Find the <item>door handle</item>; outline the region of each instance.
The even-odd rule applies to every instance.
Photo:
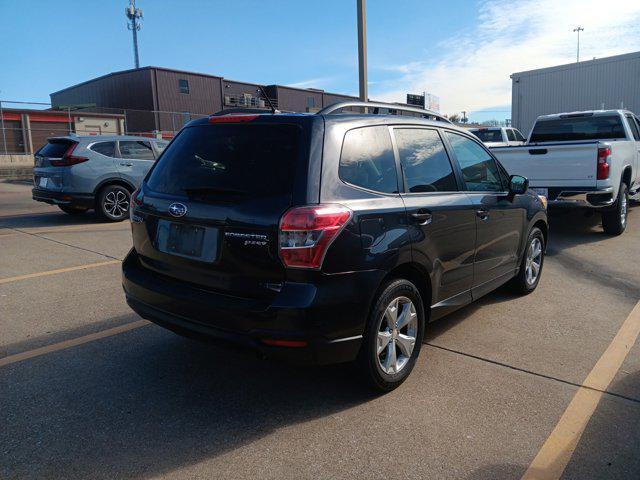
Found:
[[[484,208],[483,208],[476,210],[476,214],[481,220],[485,221],[489,219],[489,210]]]
[[[411,219],[412,217],[413,222],[419,225],[427,225],[431,223],[433,219],[433,215],[429,210],[421,209],[416,212],[411,214]]]
[[[134,165],[131,163],[121,162],[120,164],[121,166],[125,166],[130,167]]]

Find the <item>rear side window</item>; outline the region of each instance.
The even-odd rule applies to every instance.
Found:
[[[155,143],[156,147],[156,149],[160,152],[164,151],[169,142],[161,141],[159,141]]]
[[[127,159],[132,159],[153,160],[155,159],[150,142],[144,141],[120,141],[119,146],[121,157]]]
[[[517,141],[525,141],[525,139],[524,137],[519,130],[513,129]]]
[[[626,117],[633,136],[635,140],[640,140],[640,133],[638,129],[638,127],[632,115],[627,115]]]
[[[67,140],[50,140],[47,144],[42,147],[36,154],[43,157],[56,158],[62,158],[66,152],[71,146],[74,142]]]
[[[147,182],[148,187],[155,192],[203,198],[250,196],[255,197],[275,196],[292,193],[296,162],[300,149],[300,127],[282,124],[258,125],[219,124],[215,125],[200,125],[184,129],[164,152],[158,161]]]
[[[394,131],[405,180],[408,191],[413,193],[426,192],[436,192],[457,191],[457,186],[452,167],[440,136],[436,130],[420,129],[395,129]]]
[[[507,134],[507,137],[509,141],[516,141],[516,137],[513,130],[512,129],[508,129],[506,130]]]
[[[370,190],[386,193],[398,193],[398,187],[396,165],[388,127],[384,126],[358,128],[348,131],[345,135],[339,167],[339,177],[347,183]]]
[[[93,151],[109,157],[115,157],[115,142],[100,142],[93,144],[89,149]]]
[[[608,116],[597,116],[571,117],[537,121],[532,132],[530,142],[534,143],[539,142],[570,141],[590,140],[613,139],[621,139],[626,138],[620,115],[610,115]]]
[[[500,129],[481,129],[477,130],[471,132],[483,142],[503,142],[502,133]]]
[[[468,191],[502,191],[503,188],[498,168],[494,159],[479,145],[475,142],[461,135],[450,132],[445,132],[462,171],[464,182]]]

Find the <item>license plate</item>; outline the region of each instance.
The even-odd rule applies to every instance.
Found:
[[[41,177],[39,181],[39,187],[44,188],[48,187],[47,186],[48,178],[46,177]]]
[[[160,251],[169,254],[206,261],[215,261],[217,254],[217,229],[201,226],[176,223],[164,220],[158,221],[158,227],[156,235],[156,248]]]
[[[530,187],[530,189],[539,195],[541,195],[547,197],[548,197],[548,188],[534,187]]]

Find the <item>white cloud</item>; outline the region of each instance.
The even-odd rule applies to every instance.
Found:
[[[377,99],[389,101],[404,101],[406,93],[427,91],[440,97],[441,111],[448,113],[486,109],[511,104],[511,73],[573,62],[576,54],[576,35],[572,30],[579,25],[584,28],[580,38],[580,59],[585,60],[640,50],[640,0],[634,0],[486,0],[480,4],[476,27],[473,31],[456,34],[438,44],[441,55],[435,60],[417,60],[405,65],[384,66],[384,70],[398,72],[398,78],[378,84],[370,95]]]
[[[288,84],[288,86],[299,88],[323,88],[324,85],[331,84],[335,79],[332,77],[317,77],[319,78],[314,78],[297,82],[295,83]]]

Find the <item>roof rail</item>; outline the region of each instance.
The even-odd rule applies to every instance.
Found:
[[[344,108],[351,107],[359,107],[372,109],[374,110],[372,114],[379,114],[379,110],[382,109],[409,112],[422,114],[423,117],[428,118],[432,118],[439,121],[443,121],[449,123],[453,123],[443,115],[433,111],[429,110],[394,104],[390,104],[374,102],[352,101],[345,102],[339,102],[325,107],[316,113],[327,115]]]

